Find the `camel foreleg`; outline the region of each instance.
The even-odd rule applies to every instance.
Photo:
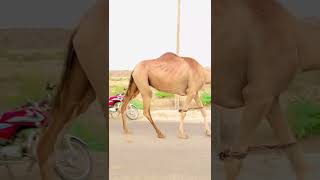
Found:
[[[211,136],[211,129],[208,122],[207,115],[207,114],[204,108],[200,98],[199,93],[197,93],[194,99],[195,99],[195,101],[198,107],[199,107],[204,120],[204,127],[205,133],[207,136]]]
[[[77,60],[75,66],[74,66],[70,75],[70,81],[66,82],[69,83],[66,89],[63,90],[62,95],[63,99],[60,107],[53,107],[51,119],[49,126],[43,133],[40,138],[37,150],[38,161],[40,170],[41,176],[43,180],[49,180],[52,176],[52,163],[54,162],[49,161],[49,156],[53,153],[58,137],[60,142],[62,136],[61,132],[65,131],[66,127],[70,124],[70,120],[73,118],[75,113],[88,89],[89,84],[88,80],[79,63],[78,64]]]
[[[253,100],[247,102],[244,110],[242,116],[240,123],[240,127],[239,134],[235,142],[236,143],[231,149],[229,154],[231,158],[228,158],[224,160],[225,169],[226,173],[227,180],[236,180],[240,172],[242,161],[245,157],[247,153],[248,147],[254,136],[253,135],[258,126],[269,110],[272,104],[272,98],[264,98],[266,99],[261,98],[258,102],[256,99],[251,99]]]
[[[180,114],[180,119],[179,128],[178,137],[182,139],[188,139],[188,136],[185,132],[184,127],[184,121],[191,102],[195,97],[197,93],[196,91],[189,91],[187,95],[186,100],[181,110],[179,110]]]

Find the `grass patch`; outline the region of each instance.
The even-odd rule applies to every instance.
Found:
[[[204,106],[210,105],[211,103],[211,95],[207,92],[205,91],[201,93],[200,98]]]
[[[174,97],[174,94],[169,93],[160,91],[156,91],[155,95],[160,98],[167,98]]]
[[[111,95],[113,96],[127,91],[125,89],[127,88],[124,86],[113,86],[115,87],[111,87]]]
[[[47,92],[45,91],[45,87],[48,80],[44,79],[42,76],[38,76],[34,74],[22,75],[24,74],[18,74],[16,78],[17,84],[18,84],[17,89],[17,94],[4,97],[4,102],[6,106],[10,107],[14,107],[19,106],[27,102],[28,101],[36,101],[34,102],[40,101],[47,97]]]
[[[133,105],[137,107],[137,109],[143,110],[141,109],[143,109],[143,105],[142,101],[135,99],[134,98],[131,102]]]
[[[22,61],[26,62],[44,60],[61,60],[65,58],[65,51],[63,50],[48,50],[41,49],[37,50],[28,50],[24,51],[16,50],[1,50],[0,53],[0,57],[3,58],[7,59],[11,61]]]
[[[97,126],[93,128],[91,123],[89,126],[88,121],[81,121],[83,122],[76,121],[75,123],[70,130],[70,134],[71,134],[81,139],[85,142],[86,142],[90,150],[101,152],[106,151],[106,140],[105,138],[107,137],[103,128]],[[87,128],[90,127],[91,127],[91,128]]]
[[[298,138],[302,138],[313,135],[319,135],[320,133],[320,104],[309,101],[297,101],[299,102],[290,103],[287,110],[288,116],[289,121],[294,131],[294,132]]]

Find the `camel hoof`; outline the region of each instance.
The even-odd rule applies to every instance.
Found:
[[[211,137],[211,131],[210,130],[206,130],[205,132],[206,136]]]
[[[130,135],[134,133],[130,130],[128,130],[124,131],[125,136],[126,135]]]
[[[181,139],[188,139],[190,137],[188,135],[184,134],[179,134],[178,138],[179,137]]]
[[[157,137],[162,139],[165,138],[165,135],[161,134],[156,135],[159,136]]]

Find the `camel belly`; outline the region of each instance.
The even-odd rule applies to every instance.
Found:
[[[172,78],[165,76],[167,77],[163,77],[154,75],[149,75],[149,82],[150,86],[160,91],[176,94],[183,96],[185,96],[188,85],[188,81],[180,78],[170,77]]]

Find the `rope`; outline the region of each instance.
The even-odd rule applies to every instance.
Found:
[[[184,109],[180,109],[177,111],[182,112],[187,112],[189,110],[201,109],[204,107],[190,107],[192,108]]]
[[[262,151],[272,150],[276,150],[278,149],[283,150],[292,146],[298,143],[294,142],[292,143],[285,144],[279,145],[264,145],[249,147],[247,151],[248,152],[242,152],[244,153],[238,152],[233,152],[229,149],[225,150],[218,155],[220,160],[222,160],[222,161],[228,158],[237,159],[244,159],[247,155],[249,152]]]

